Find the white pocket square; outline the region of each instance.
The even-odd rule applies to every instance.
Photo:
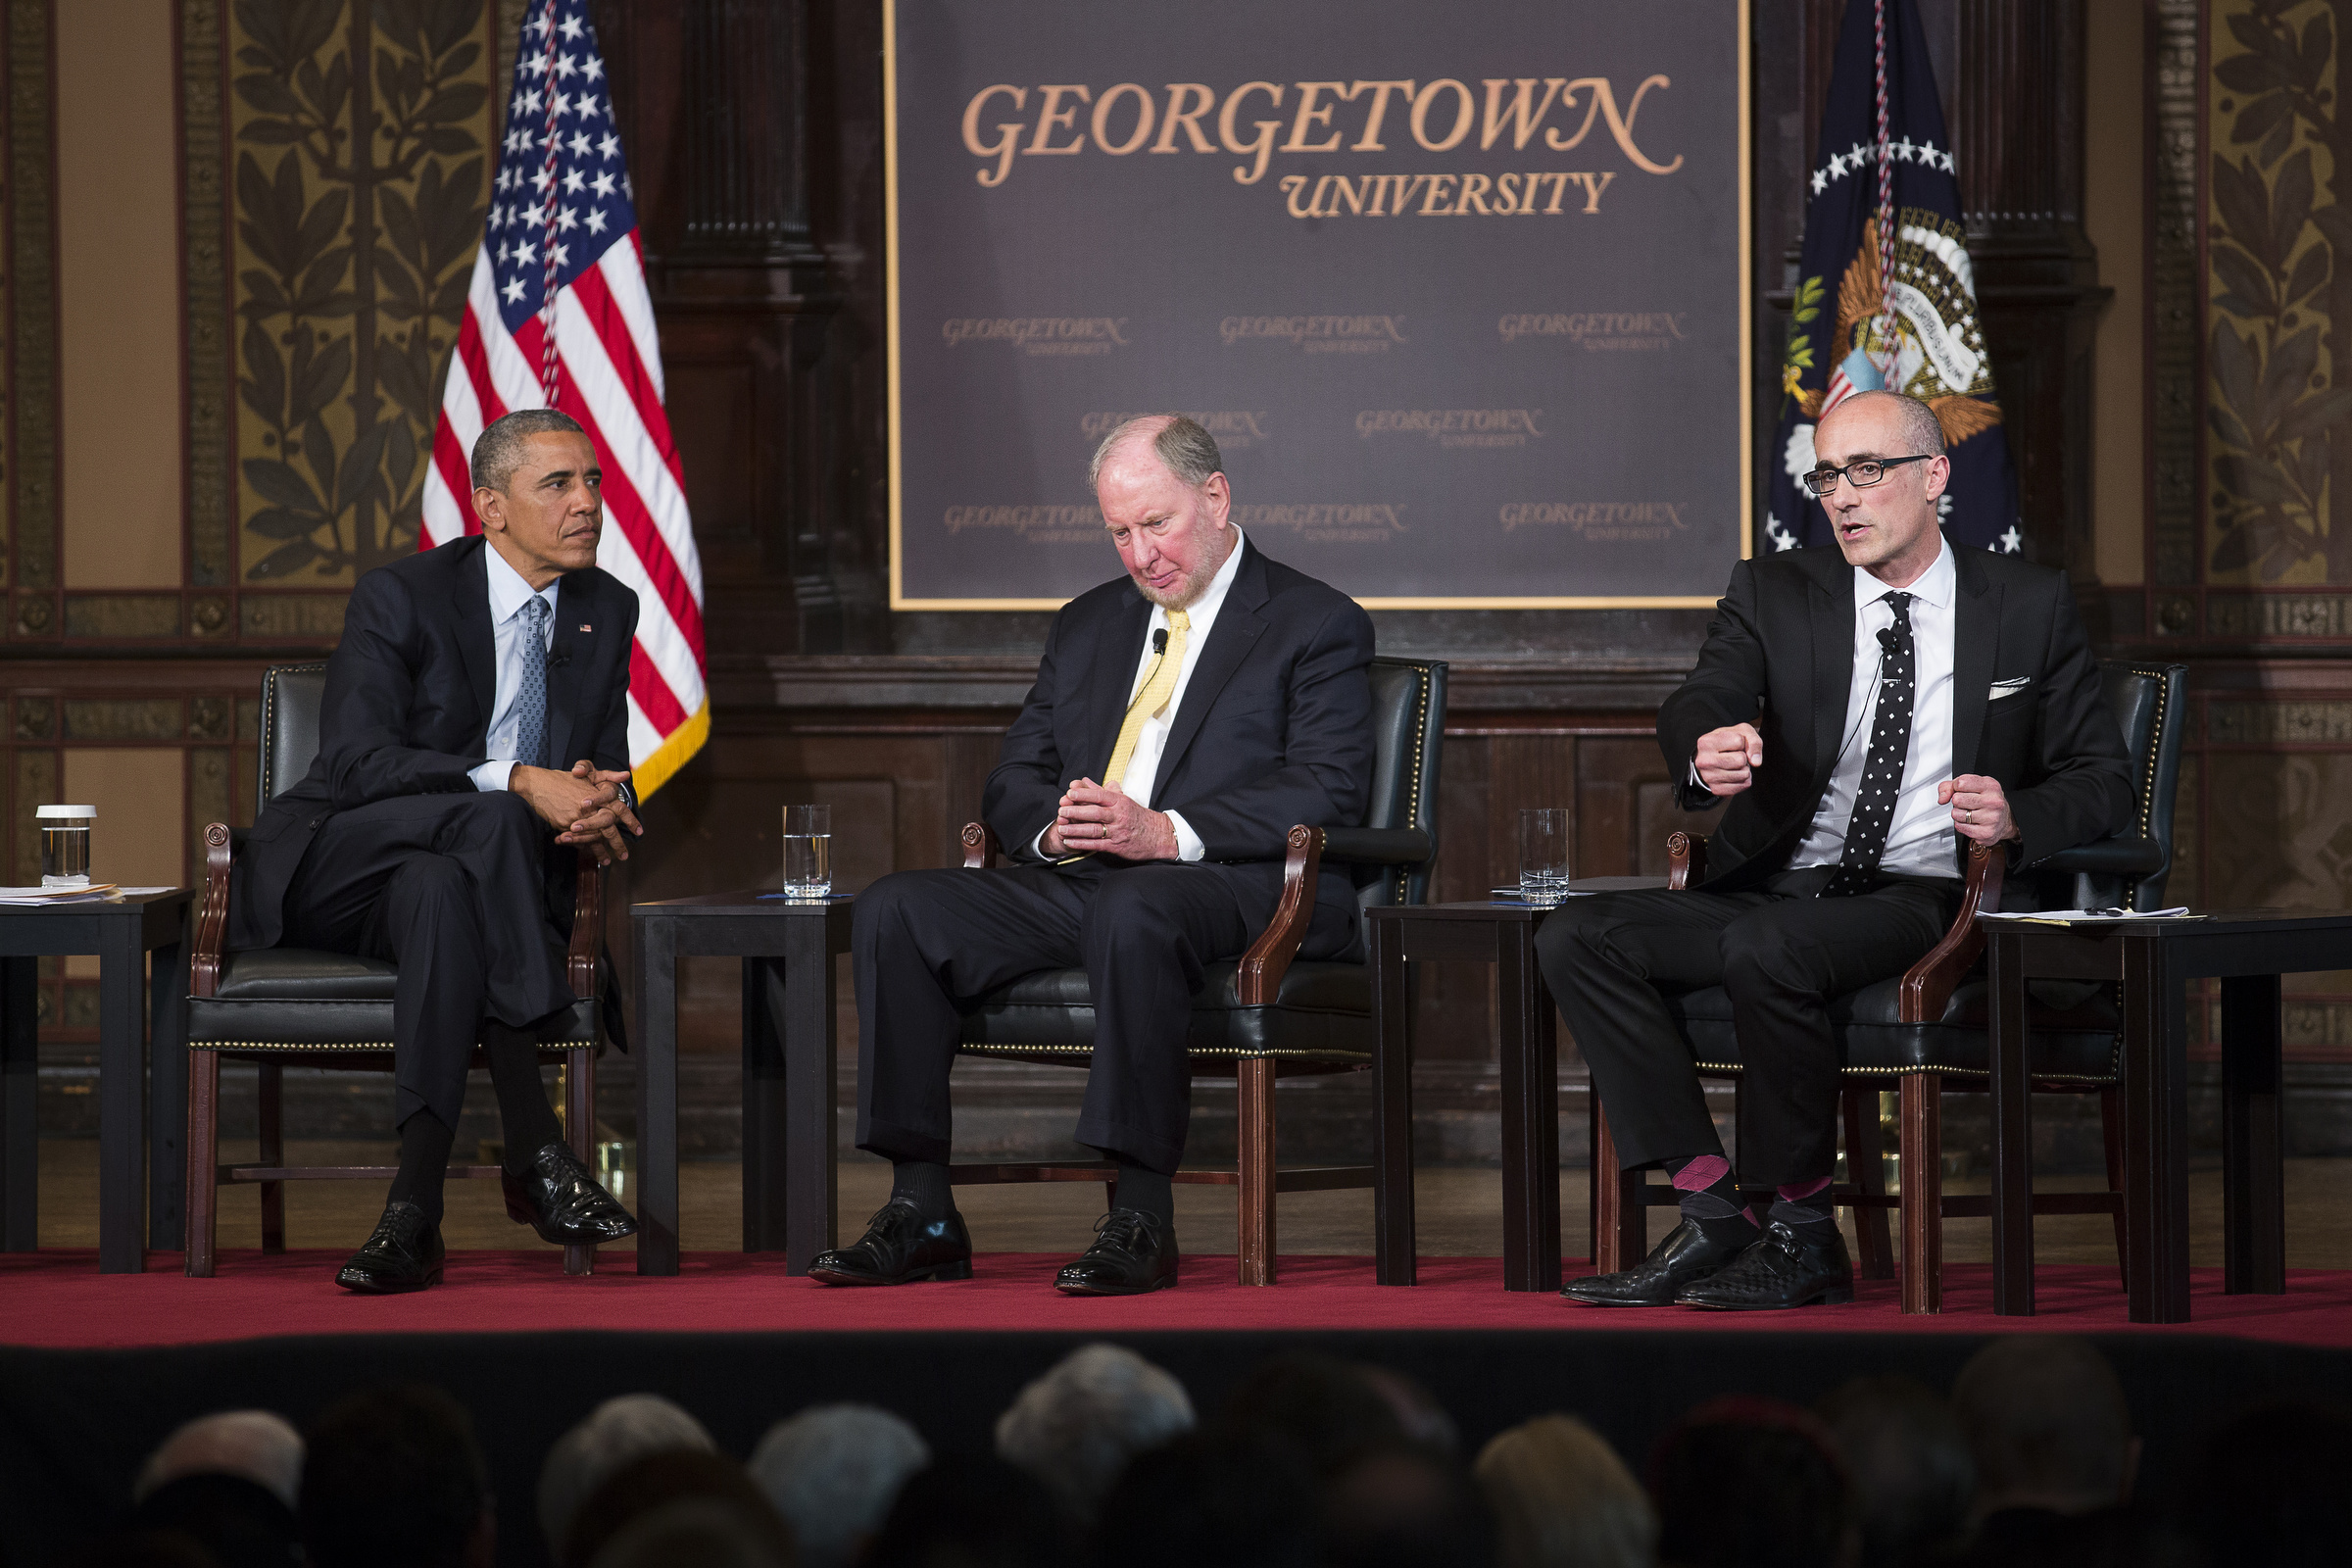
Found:
[[[1996,701],[2022,693],[2031,685],[2032,676],[1993,681],[1988,689],[1988,701]]]

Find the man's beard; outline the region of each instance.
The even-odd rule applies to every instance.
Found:
[[[1165,593],[1155,591],[1131,572],[1131,579],[1147,600],[1164,610],[1186,609],[1200,599],[1225,564],[1225,556],[1213,562],[1203,562],[1182,579],[1175,590]]]

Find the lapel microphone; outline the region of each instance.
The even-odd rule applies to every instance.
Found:
[[[1166,628],[1161,628],[1154,631],[1152,635],[1152,648],[1155,656],[1165,656],[1168,634]]]

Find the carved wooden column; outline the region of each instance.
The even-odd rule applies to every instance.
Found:
[[[662,337],[670,418],[684,465],[705,574],[707,632],[711,656],[839,652],[844,646],[843,609],[832,559],[840,492],[843,357],[836,345],[842,300],[810,232],[809,23],[807,0],[599,0],[598,24],[613,67],[615,109],[627,136],[654,302]]]

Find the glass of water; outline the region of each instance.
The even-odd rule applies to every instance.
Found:
[[[1531,901],[1553,902],[1566,898],[1569,890],[1569,811],[1564,808],[1527,808],[1519,812],[1519,876],[1521,896]]]
[[[783,807],[783,891],[790,899],[819,900],[830,894],[832,883],[830,868],[830,808],[828,805],[803,805]]]
[[[42,888],[49,890],[88,888],[89,884],[91,828],[97,808],[90,805],[39,806],[36,809],[41,841]]]

